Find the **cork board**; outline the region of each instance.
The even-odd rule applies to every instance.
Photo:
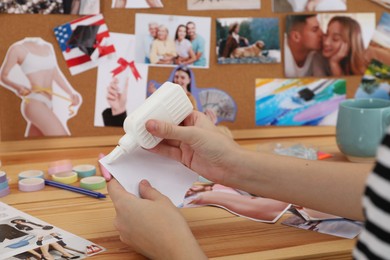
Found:
[[[71,76],[63,58],[57,42],[53,33],[53,28],[64,23],[71,21],[79,17],[74,15],[16,15],[0,14],[0,27],[2,36],[0,38],[0,62],[4,59],[10,45],[28,36],[33,37],[40,37],[53,44],[60,69],[71,84],[83,97],[83,103],[78,112],[77,116],[68,121],[68,126],[72,133],[72,137],[64,137],[79,140],[84,137],[96,137],[121,135],[124,131],[120,128],[108,127],[100,128],[94,127],[95,90],[97,75],[97,69],[92,69],[77,75]],[[195,69],[197,86],[200,88],[205,87],[214,87],[224,90],[236,101],[238,109],[235,122],[223,122],[222,124],[233,130],[261,129],[274,127],[255,127],[254,94],[255,78],[284,78],[283,62],[275,64],[218,64],[216,54],[213,47],[210,51],[209,69]],[[101,11],[111,32],[134,34],[135,26],[135,13],[141,13],[212,17],[211,28],[210,46],[216,46],[216,18],[241,17],[274,17],[279,18],[280,32],[280,39],[283,39],[286,13],[273,13],[271,0],[262,0],[260,10],[225,10],[187,11],[187,1],[164,1],[164,9],[111,9],[111,1],[101,1]],[[20,112],[20,99],[14,94],[1,86],[0,91],[1,112],[0,123],[1,142],[26,140],[24,136],[26,124]],[[367,0],[348,0],[348,12],[375,12],[377,21],[386,9],[379,5]],[[149,78],[163,83],[169,76],[173,68],[161,67],[149,67]],[[345,77],[347,81],[347,97],[352,97],[361,79],[361,75]],[[288,127],[288,132],[294,131],[299,134],[302,128],[298,127]],[[316,132],[320,127],[312,127],[310,131]],[[283,131],[278,133],[283,136]]]

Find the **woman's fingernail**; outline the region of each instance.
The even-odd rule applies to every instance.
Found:
[[[144,186],[150,187],[151,186],[149,182],[148,181],[144,179],[145,180],[141,180],[140,184]]]

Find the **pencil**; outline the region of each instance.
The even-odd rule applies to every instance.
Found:
[[[69,185],[54,181],[48,180],[45,179],[45,185],[51,186],[59,188],[66,190],[75,192],[89,196],[97,198],[105,198],[107,197],[103,194],[99,192],[89,190],[82,188]]]

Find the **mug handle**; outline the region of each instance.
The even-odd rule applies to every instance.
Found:
[[[383,118],[383,122],[385,123],[386,127],[390,125],[390,107],[388,107],[385,111],[384,109]]]

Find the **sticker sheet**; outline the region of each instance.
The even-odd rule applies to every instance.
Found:
[[[62,258],[67,259],[82,259],[106,251],[106,249],[88,240],[84,239],[52,225],[16,209],[4,203],[0,202],[0,259],[58,259]]]

